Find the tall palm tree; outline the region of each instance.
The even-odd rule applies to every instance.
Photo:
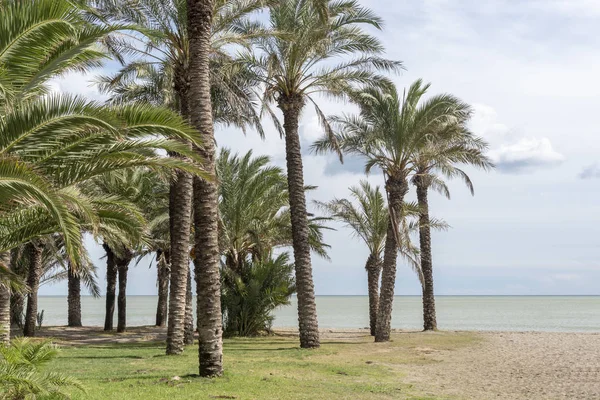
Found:
[[[417,79],[401,97],[393,86],[381,87],[368,87],[354,93],[352,99],[359,107],[360,111],[359,115],[336,117],[332,119],[340,130],[334,141],[330,138],[325,138],[316,142],[313,148],[317,151],[329,151],[338,146],[346,153],[359,155],[366,159],[366,171],[369,172],[373,167],[377,167],[383,171],[389,210],[389,217],[385,243],[379,307],[377,316],[375,342],[389,341],[390,335],[398,248],[402,245],[402,235],[398,225],[403,221],[404,199],[409,190],[409,178],[417,169],[415,162],[416,156],[429,144],[445,139],[452,129],[447,128],[460,123],[470,112],[469,106],[453,96],[446,94],[434,96],[423,102],[420,101],[430,86]]]
[[[135,24],[143,35],[131,41],[113,38],[106,43],[118,55],[127,55],[135,58],[133,62],[125,66],[114,76],[101,79],[103,89],[113,94],[112,101],[118,103],[141,99],[156,104],[170,105],[189,120],[191,110],[189,98],[190,76],[190,49],[188,35],[188,5],[186,0],[143,0],[132,2],[123,8],[121,0],[97,0],[97,12],[107,18]],[[262,7],[262,0],[215,0],[211,5],[214,16],[210,37],[210,69],[211,95],[215,105],[212,109],[213,121],[240,126],[253,125],[262,133],[259,118],[254,109],[254,93],[250,89],[253,83],[246,72],[233,64],[226,48],[232,45],[244,45],[248,37],[254,34],[252,25],[245,17]],[[188,252],[191,222],[192,178],[185,174],[180,174],[173,183],[171,198],[171,246],[170,250],[171,272],[171,291],[169,305],[169,323],[167,339],[167,354],[181,354],[186,338],[184,334],[186,297],[191,288],[187,280],[189,259]]]
[[[298,304],[300,343],[302,348],[314,348],[320,346],[308,233],[309,235],[302,157],[298,128],[300,116],[307,102],[312,103],[327,133],[332,132],[314,97],[317,92],[340,98],[344,96],[354,84],[385,82],[376,73],[381,70],[396,70],[401,64],[378,57],[384,51],[381,43],[363,29],[370,27],[381,29],[381,20],[368,9],[360,7],[356,1],[330,1],[278,0],[271,3],[269,26],[263,30],[273,32],[269,35],[256,38],[256,51],[246,53],[242,56],[243,64],[252,71],[265,86],[264,100],[266,105],[275,102],[284,115],[282,125],[268,107],[264,108],[273,118],[286,142],[287,173],[291,215]],[[345,56],[354,57],[349,60],[341,60]]]
[[[365,268],[367,272],[369,303],[369,318],[371,335],[375,335],[376,320],[379,301],[379,285],[383,252],[388,222],[389,214],[385,200],[378,186],[373,187],[366,181],[361,181],[359,186],[350,188],[352,199],[357,202],[359,206],[355,206],[351,199],[335,199],[325,203],[317,203],[335,219],[344,223],[353,230],[354,235],[360,238],[367,246],[369,250],[369,256],[366,262]]]
[[[487,148],[487,143],[469,131],[466,125],[471,114],[467,112],[452,124],[448,124],[445,128],[447,132],[442,135],[442,140],[437,140],[428,144],[422,151],[415,155],[416,170],[411,182],[416,186],[417,199],[419,207],[419,233],[421,264],[421,269],[424,277],[422,288],[424,331],[437,330],[437,323],[435,305],[431,241],[431,219],[429,213],[428,193],[429,189],[433,189],[450,198],[450,192],[442,178],[458,178],[462,179],[473,196],[474,192],[473,185],[467,173],[458,167],[459,164],[474,166],[488,171],[494,165],[484,153]]]
[[[199,338],[199,376],[219,376],[223,374],[222,335],[222,323],[220,293],[220,269],[218,231],[218,195],[216,181],[197,179],[194,183],[194,219],[195,239],[194,254],[195,276],[197,288],[197,322]],[[189,100],[191,112],[190,117],[193,126],[204,135],[204,147],[197,150],[205,161],[205,169],[215,176],[215,148],[210,79],[211,32],[214,14],[214,0],[188,0],[187,5],[189,48]]]

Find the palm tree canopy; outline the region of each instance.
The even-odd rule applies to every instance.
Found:
[[[317,205],[324,210],[335,219],[345,224],[352,229],[354,234],[358,237],[368,246],[370,253],[378,257],[380,256],[384,248],[387,229],[388,217],[388,212],[386,203],[383,195],[378,186],[372,187],[367,180],[362,180],[359,185],[350,188],[352,200],[335,198],[327,203],[317,202]]]
[[[85,208],[86,200],[79,196],[77,185],[100,174],[140,166],[158,169],[177,168],[206,176],[196,163],[161,156],[156,150],[171,151],[186,155],[193,161],[202,160],[180,143],[182,139],[201,145],[198,133],[187,125],[182,119],[168,110],[141,104],[107,107],[73,96],[48,93],[47,80],[73,70],[85,71],[106,56],[95,43],[122,26],[90,26],[83,11],[67,0],[36,0],[31,2],[3,1],[0,6],[0,152],[0,251],[6,251],[39,235],[62,232],[67,253],[75,263],[81,253],[80,239],[81,233],[76,214]]]
[[[395,71],[401,67],[401,63],[382,58],[383,46],[379,40],[365,31],[366,26],[381,30],[382,20],[370,10],[362,7],[355,0],[335,1],[293,0],[277,0],[270,3],[270,19],[268,25],[260,30],[271,34],[259,36],[254,40],[255,49],[242,52],[240,59],[244,66],[252,71],[265,87],[264,97],[265,105],[284,97],[298,97],[302,102],[311,101],[327,133],[331,131],[325,117],[313,98],[313,94],[322,93],[337,97],[344,97],[355,84],[380,83],[388,83],[387,79],[378,74],[382,71]],[[282,127],[268,107],[264,108],[273,118],[282,136]],[[327,12],[325,19],[323,12],[325,8]]]
[[[266,260],[271,256],[273,248],[290,246],[292,241],[287,184],[287,179],[281,168],[271,165],[269,157],[265,156],[253,157],[252,150],[241,156],[232,153],[227,149],[222,149],[217,162],[217,174],[219,181],[219,212],[221,220],[221,242],[222,254],[232,262],[241,263],[249,256],[259,259]],[[312,250],[321,256],[326,257],[328,245],[323,242],[323,230],[328,228],[324,225],[326,219],[314,217],[309,221],[310,233],[309,237]]]
[[[143,101],[156,105],[164,105],[176,110],[180,110],[179,90],[186,90],[185,74],[189,64],[189,54],[187,28],[187,9],[186,0],[141,0],[131,1],[125,6],[119,0],[96,0],[95,11],[107,20],[130,24],[136,32],[129,35],[111,35],[106,41],[107,45],[123,64],[122,69],[110,76],[100,76],[100,90],[111,95],[110,102],[116,104]],[[211,43],[211,94],[213,101],[213,116],[215,123],[238,126],[243,129],[252,125],[263,135],[259,114],[255,111],[257,100],[253,88],[255,84],[252,75],[235,63],[228,49],[238,46],[248,46],[248,40],[258,35],[257,26],[248,19],[248,15],[264,7],[263,0],[216,0],[215,5]]]
[[[338,144],[344,153],[360,155],[366,159],[365,169],[368,173],[374,166],[381,168],[386,175],[406,178],[417,170],[417,161],[425,148],[445,140],[456,134],[457,130],[465,130],[464,125],[472,113],[471,107],[454,96],[447,94],[436,95],[422,101],[430,86],[417,79],[401,97],[394,86],[378,87],[368,86],[351,94],[352,101],[358,105],[360,110],[359,115],[343,115],[330,118],[338,131],[335,144],[329,136],[317,141],[313,146],[313,150],[320,152],[333,150]],[[458,155],[452,151],[447,151],[448,159],[455,159]],[[459,161],[465,156],[460,154]]]
[[[450,193],[444,179],[458,178],[462,180],[473,196],[474,192],[474,185],[467,173],[457,165],[468,165],[487,170],[495,166],[485,154],[488,147],[487,142],[472,133],[464,124],[452,127],[448,127],[448,134],[442,135],[439,140],[430,143],[415,156],[414,162],[416,170],[412,180],[416,185],[418,181],[427,188],[431,188],[450,199]]]

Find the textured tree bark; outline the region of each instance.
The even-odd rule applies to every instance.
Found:
[[[111,248],[105,243],[103,245],[107,255],[107,273],[106,277],[107,281],[106,300],[106,309],[105,318],[104,331],[109,331],[113,330],[114,313],[115,305],[116,292],[117,270],[115,255]]]
[[[408,183],[406,177],[402,176],[389,176],[386,182],[386,190],[388,194],[390,215],[384,252],[384,258],[383,262],[379,306],[377,317],[376,326],[375,342],[382,342],[389,341],[391,330],[391,319],[394,296],[398,247],[396,236],[398,225],[402,217],[402,206],[404,197],[408,191]]]
[[[278,106],[283,111],[286,148],[287,173],[292,233],[298,305],[298,313],[300,344],[302,348],[318,348],[320,344],[311,260],[309,240],[309,233],[305,194],[302,157],[298,129],[300,111],[304,105],[303,98],[299,95],[292,96],[280,96]]]
[[[117,302],[118,316],[117,332],[121,333],[126,331],[126,293],[127,279],[128,267],[132,257],[130,250],[125,250],[126,254],[121,257],[117,257],[116,260],[118,275],[118,281],[119,285]]]
[[[25,299],[23,295],[19,293],[11,293],[10,304],[11,326],[17,326],[22,328],[24,324]]]
[[[175,180],[171,183],[169,208],[170,218],[170,287],[166,354],[179,354],[183,352],[185,339],[184,335],[187,280],[189,272],[190,235],[192,219],[193,177],[185,172],[177,171]],[[189,104],[188,97],[189,79],[187,65],[178,65],[175,69],[175,89],[179,101],[180,113],[184,119],[189,120]]]
[[[0,282],[0,345],[10,345],[10,331],[11,327],[10,310],[10,298],[11,296],[9,287]],[[0,252],[0,267],[9,270],[10,268],[10,252]]]
[[[419,219],[419,229],[420,251],[421,267],[423,275],[423,280],[422,291],[424,330],[427,331],[437,330],[437,324],[435,306],[433,274],[431,246],[430,221],[428,207],[428,184],[425,177],[419,176],[415,176],[415,183],[420,214]]]
[[[370,254],[365,267],[367,272],[368,282],[369,308],[370,334],[375,337],[377,315],[379,300],[379,284],[381,272],[381,261],[378,255]]]
[[[195,237],[194,257],[195,275],[197,290],[197,322],[199,338],[199,375],[205,377],[221,376],[223,372],[222,341],[222,328],[219,248],[218,241],[218,197],[216,180],[207,181],[197,178],[194,181],[194,215]],[[189,95],[190,113],[192,125],[203,135],[203,148],[196,151],[205,159],[204,167],[208,173],[215,176],[215,147],[209,73],[209,60],[214,0],[188,0],[188,29],[190,60],[189,77],[190,86]]]
[[[159,250],[157,253],[157,266],[158,296],[158,300],[156,316],[156,326],[162,327],[166,326],[167,321],[168,309],[169,282],[170,278],[169,253]]]
[[[35,336],[38,304],[38,298],[37,294],[39,289],[39,283],[43,267],[42,262],[43,248],[39,243],[32,242],[27,245],[30,255],[30,259],[27,282],[30,291],[27,295],[27,304],[24,327],[23,328],[23,335],[27,337],[31,337]]]
[[[188,275],[186,291],[186,299],[185,316],[184,339],[184,344],[189,345],[193,344],[194,340],[194,329],[193,307],[192,282],[192,276],[191,271],[188,271]]]
[[[78,272],[74,272],[70,263],[68,265],[68,327],[82,327],[81,312],[81,278]]]
[[[176,180],[172,184],[172,194],[170,203],[171,243],[170,255],[171,267],[167,339],[166,354],[181,354],[184,349],[184,336],[185,314],[187,280],[189,268],[190,233],[191,223],[191,212],[193,189],[193,178],[188,174],[179,172]]]

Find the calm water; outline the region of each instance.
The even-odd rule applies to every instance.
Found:
[[[543,296],[443,296],[436,298],[439,329],[454,330],[529,331],[593,331],[600,332],[600,296],[581,297]],[[368,326],[368,298],[364,296],[317,296],[317,305],[320,328],[362,328]],[[416,296],[400,296],[395,298],[392,327],[406,329],[418,329],[422,327],[421,307],[421,298]],[[128,326],[154,324],[157,296],[129,296],[127,300],[128,318]],[[44,309],[44,325],[65,325],[67,321],[66,312],[66,297],[54,296],[42,296],[39,300],[39,310]],[[104,325],[104,298],[96,299],[89,297],[82,297],[82,316],[84,325]],[[290,306],[283,307],[276,311],[275,327],[292,327],[297,325],[296,301],[294,297]]]

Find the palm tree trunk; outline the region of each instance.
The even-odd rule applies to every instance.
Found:
[[[23,328],[24,322],[24,318],[25,300],[24,296],[20,293],[11,293],[10,303],[11,325],[16,326]]]
[[[162,327],[166,326],[168,311],[169,279],[170,278],[169,255],[169,251],[164,252],[160,250],[157,253],[157,266],[158,296],[158,300],[156,316],[156,326]]]
[[[73,270],[70,262],[68,265],[68,327],[82,327],[81,312],[81,278],[78,272],[74,271]]]
[[[306,206],[302,158],[298,128],[300,112],[304,104],[301,96],[281,96],[279,100],[279,108],[283,111],[286,148],[287,174],[294,257],[297,292],[300,344],[302,348],[318,348],[320,345],[316,305],[314,291],[309,240],[308,220]]]
[[[0,345],[10,345],[10,330],[11,326],[10,309],[10,290],[8,286],[0,283]],[[10,252],[0,252],[0,267],[10,271]]]
[[[381,272],[381,261],[377,255],[370,254],[365,267],[367,272],[368,282],[369,308],[370,334],[375,337],[377,315],[379,300],[379,284]]]
[[[184,336],[184,344],[189,345],[193,344],[194,340],[194,329],[193,306],[192,284],[191,286],[192,279],[191,276],[191,271],[189,271],[188,274],[186,293],[185,323]]]
[[[388,226],[384,253],[378,314],[377,314],[375,342],[382,342],[389,341],[391,330],[391,320],[394,295],[398,249],[399,244],[396,237],[398,232],[398,225],[402,218],[402,206],[404,197],[408,191],[408,183],[405,177],[399,176],[389,176],[386,182],[386,190],[388,195],[390,215]]]
[[[107,258],[107,273],[106,277],[107,281],[106,300],[106,309],[105,318],[104,331],[109,331],[113,330],[113,326],[116,292],[117,270],[115,255],[111,248],[105,243],[102,245],[106,252]]]
[[[127,254],[122,258],[118,256],[116,260],[118,275],[118,282],[119,286],[118,293],[117,305],[118,311],[118,319],[117,332],[121,333],[126,331],[126,292],[127,280],[128,266],[132,258]],[[126,250],[128,253],[130,252]]]
[[[27,305],[23,332],[24,336],[29,337],[35,336],[36,323],[37,319],[38,297],[39,283],[43,267],[42,263],[43,247],[36,243],[32,242],[27,245],[30,253],[30,261],[27,282],[27,284],[30,290],[27,296]]]
[[[223,372],[222,332],[220,262],[220,256],[218,240],[218,195],[216,182],[196,178],[194,182],[194,216],[195,236],[194,261],[197,292],[197,322],[199,338],[199,375],[205,377],[221,376]],[[190,86],[189,97],[191,124],[203,135],[203,149],[196,149],[205,160],[204,167],[209,174],[215,176],[215,148],[209,72],[210,41],[214,6],[214,0],[188,0],[188,29],[190,58],[189,79]]]
[[[166,354],[179,354],[184,351],[185,333],[185,318],[187,279],[189,272],[190,235],[192,219],[193,177],[182,171],[177,171],[175,180],[171,183],[169,207],[170,223],[170,287]],[[179,65],[175,69],[175,90],[179,101],[180,113],[184,119],[189,120],[189,107],[188,90],[189,82],[188,71],[185,66]],[[175,153],[170,156],[177,156]]]
[[[433,274],[431,245],[430,222],[428,208],[428,185],[424,181],[423,177],[417,176],[415,180],[420,216],[419,214],[419,230],[420,250],[421,268],[423,275],[423,280],[422,291],[424,330],[427,331],[437,330],[433,281]]]
[[[176,180],[171,185],[171,192],[169,208],[170,218],[170,236],[171,240],[170,257],[170,285],[167,338],[166,354],[181,354],[184,349],[184,334],[187,278],[189,270],[189,258],[192,202],[193,190],[193,179],[191,175],[178,171]]]

